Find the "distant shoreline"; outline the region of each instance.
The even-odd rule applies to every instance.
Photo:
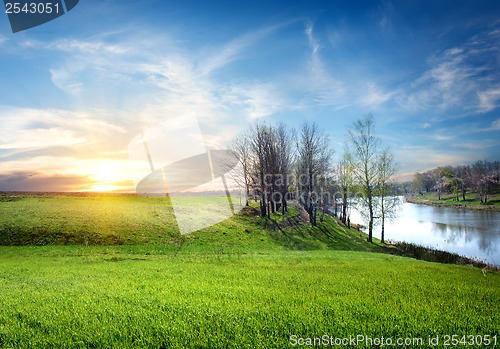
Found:
[[[438,202],[430,200],[422,200],[416,199],[411,196],[407,195],[409,196],[406,196],[406,201],[410,203],[428,205],[428,206],[441,207],[447,207],[467,209],[477,210],[498,211],[500,210],[500,207],[496,206],[477,206],[458,203],[454,204],[448,204],[440,202]]]

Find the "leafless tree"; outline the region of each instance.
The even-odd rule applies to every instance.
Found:
[[[295,154],[293,145],[295,137],[293,131],[287,127],[284,123],[280,123],[275,130],[278,154],[278,162],[279,178],[277,178],[277,184],[281,200],[280,204],[283,215],[287,209],[287,198],[289,194],[289,188],[291,183],[289,183],[290,176],[293,168]]]
[[[352,164],[355,169],[354,173],[357,182],[362,192],[362,202],[368,211],[368,241],[372,243],[374,216],[374,192],[376,188],[378,168],[377,162],[379,142],[373,133],[373,116],[369,114],[362,119],[356,121],[352,127],[348,132],[353,148]]]
[[[297,161],[296,165],[297,187],[299,196],[299,200],[309,214],[310,224],[316,225],[317,206],[321,204],[322,194],[324,190],[322,182],[326,181],[326,175],[330,169],[331,163],[330,163],[333,152],[328,139],[315,123],[306,123],[302,126],[299,138],[297,141]]]
[[[273,176],[276,172],[276,163],[275,161],[277,152],[275,138],[273,130],[269,125],[263,124],[256,124],[253,129],[251,135],[251,147],[253,154],[254,160],[251,171],[251,184],[256,194],[259,198],[260,210],[263,217],[270,214],[271,209],[270,204],[271,193],[273,193]]]
[[[376,193],[378,197],[378,210],[380,214],[381,224],[381,242],[384,243],[385,241],[384,231],[385,227],[385,219],[388,218],[393,217],[397,208],[398,200],[393,194],[391,189],[390,182],[391,178],[397,173],[397,168],[394,162],[393,156],[387,148],[381,154],[378,159],[377,178],[377,188]]]
[[[342,203],[342,207],[340,217],[341,220],[345,225],[348,219],[349,207],[349,202],[354,182],[353,174],[354,170],[352,166],[352,162],[351,155],[346,148],[344,153],[337,166],[337,182],[339,191],[341,195]]]
[[[244,134],[234,140],[230,146],[229,149],[233,151],[240,163],[241,167],[241,173],[237,173],[233,178],[236,183],[245,190],[246,198],[246,206],[250,205],[249,204],[250,193],[251,175],[252,156],[251,149],[251,140],[249,134]]]

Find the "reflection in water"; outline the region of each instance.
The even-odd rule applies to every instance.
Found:
[[[402,199],[398,212],[398,217],[386,222],[385,229],[386,240],[410,242],[456,253],[470,257],[485,259],[489,263],[500,265],[500,212],[485,211],[461,209],[448,207],[437,207],[408,203]],[[364,224],[362,216],[353,209],[351,217],[352,222]],[[374,231],[374,237],[380,237],[380,226],[375,226]]]

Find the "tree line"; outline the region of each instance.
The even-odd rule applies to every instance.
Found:
[[[339,160],[333,161],[334,150],[330,137],[315,123],[304,123],[298,131],[282,123],[275,125],[264,123],[256,123],[247,130],[234,141],[230,148],[239,160],[241,171],[234,178],[246,195],[248,206],[249,200],[258,201],[261,217],[269,216],[273,213],[279,211],[283,214],[288,210],[290,201],[294,200],[300,204],[307,213],[310,224],[315,225],[323,220],[325,214],[337,215],[343,223],[350,226],[350,209],[355,201],[361,205],[366,213],[368,225],[368,241],[372,241],[374,223],[380,221],[382,226],[382,242],[384,238],[384,220],[394,212],[395,202],[392,193],[391,179],[396,172],[396,167],[392,154],[388,148],[383,148],[379,138],[374,133],[373,115],[369,114],[352,124],[347,133],[348,137]]]
[[[481,203],[487,203],[489,194],[498,192],[500,189],[500,161],[486,161],[480,160],[471,164],[439,167],[423,172],[417,172],[414,176],[412,184],[413,191],[422,195],[425,192],[436,192],[440,201],[442,193],[453,193],[453,199],[460,202],[460,197],[464,202],[466,199],[466,193],[471,192],[477,192]]]

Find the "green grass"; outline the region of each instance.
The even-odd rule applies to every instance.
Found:
[[[0,247],[0,346],[8,348],[46,347],[159,348],[223,347],[256,348],[290,347],[290,336],[317,337],[327,334],[336,337],[354,336],[358,334],[374,337],[423,337],[451,334],[464,335],[498,335],[500,327],[500,275],[474,268],[438,264],[378,253],[338,251],[263,251],[252,253],[230,253],[182,251],[177,254],[169,248],[140,246],[82,247],[47,246],[43,247]]]
[[[456,201],[456,196],[452,193],[441,193],[441,198],[439,201],[437,193],[431,192],[433,193],[425,193],[422,195],[416,195],[412,197],[412,202],[420,203],[433,204],[447,206],[457,206],[462,207],[466,206],[470,208],[500,208],[500,193],[489,194],[488,199],[486,203],[480,201],[479,193],[474,192],[466,193],[464,202],[461,192],[459,195],[459,201]]]
[[[276,214],[270,219],[258,217],[257,208],[247,208],[238,215],[209,228],[182,237],[178,234],[171,206],[167,198],[113,197],[59,197],[11,197],[0,201],[0,245],[0,261],[0,348],[273,348],[290,347],[290,336],[307,337],[344,337],[362,335],[378,338],[434,337],[448,335],[500,335],[500,273],[472,267],[431,263],[398,256],[395,248],[379,243],[367,243],[365,234],[347,228],[331,217],[326,217],[323,223],[313,228],[303,222],[294,206],[287,215]]]
[[[298,250],[337,249],[381,252],[389,249],[378,242],[374,244],[366,243],[366,236],[358,231],[346,228],[330,217],[326,216],[324,224],[313,228],[301,221],[296,208],[292,207],[286,215],[276,214],[271,219],[259,217],[257,208],[246,208],[239,214],[218,224],[184,236],[179,235],[172,207],[168,198],[150,197],[75,197],[71,196],[33,197],[28,196],[9,200],[0,201],[0,245],[155,245],[190,246],[235,247],[254,250],[263,249],[285,249]],[[200,197],[194,200],[201,210],[201,216],[210,212],[211,207],[204,206],[204,198]],[[193,205],[193,200],[185,198],[185,206]]]

